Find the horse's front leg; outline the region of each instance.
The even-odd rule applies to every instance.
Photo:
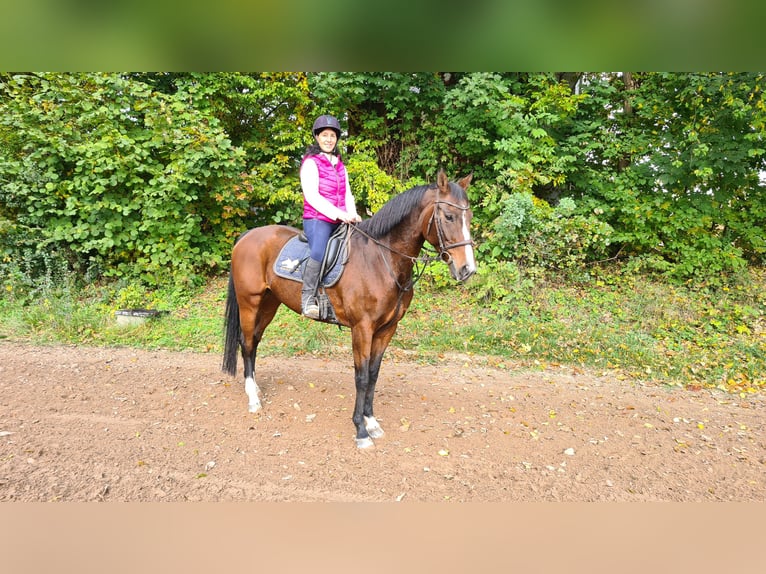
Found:
[[[364,414],[366,396],[369,383],[369,358],[360,365],[355,365],[355,377],[356,395],[354,411],[352,420],[356,428],[356,446],[361,449],[372,447],[374,444],[367,428],[366,418]]]
[[[356,444],[358,448],[363,449],[374,446],[366,421],[367,398],[370,380],[370,370],[371,362],[370,357],[372,341],[372,330],[369,326],[357,325],[352,328],[352,342],[354,358],[356,398],[352,420],[356,428]]]
[[[376,384],[378,379],[384,353],[396,330],[396,322],[385,330],[377,333],[373,339],[371,347],[371,359],[369,364],[367,385],[363,410],[366,430],[371,438],[376,439],[384,436],[384,431],[375,417],[373,407]]]
[[[384,431],[375,417],[373,408],[375,389],[384,353],[396,329],[396,324],[383,331],[371,336],[370,330],[360,330],[351,334],[354,348],[355,368],[356,397],[353,420],[357,430],[356,442],[359,448],[367,448],[373,446],[373,440],[384,436]]]
[[[375,388],[382,359],[382,354],[371,359],[368,372],[368,379],[367,386],[364,398],[363,412],[365,427],[370,437],[374,439],[380,438],[384,435],[384,431],[377,420],[374,415],[373,406]]]

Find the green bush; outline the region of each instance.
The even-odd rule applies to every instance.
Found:
[[[495,221],[490,235],[480,249],[490,260],[505,261],[514,261],[527,270],[552,271],[570,273],[583,270],[586,263],[606,258],[613,233],[612,227],[595,215],[585,215],[577,212],[575,201],[564,197],[556,208],[528,193],[513,193],[500,202],[500,214]]]
[[[78,271],[96,266],[112,277],[140,277],[146,284],[155,285],[170,281],[194,281],[194,275],[223,267],[233,240],[243,225],[237,220],[247,213],[247,203],[235,186],[242,164],[242,153],[233,148],[217,122],[188,105],[186,94],[167,95],[154,93],[145,84],[111,74],[43,74],[6,77],[0,102],[0,145],[6,152],[0,162],[0,216],[14,223],[14,237],[34,237],[37,251],[71,254],[70,269]],[[34,276],[45,272],[45,260],[33,256],[21,240],[6,245],[5,254],[27,266],[23,271]]]

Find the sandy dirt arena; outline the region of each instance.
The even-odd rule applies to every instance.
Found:
[[[689,391],[633,382],[561,366],[537,371],[488,368],[469,358],[454,357],[437,365],[423,365],[388,355],[377,386],[376,415],[386,433],[371,450],[356,449],[351,415],[354,397],[352,360],[258,357],[256,371],[265,409],[251,415],[241,377],[233,378],[220,372],[220,358],[213,354],[63,346],[37,346],[0,340],[0,501],[389,501],[762,501],[766,499],[766,436],[763,397],[740,397],[707,390]]]

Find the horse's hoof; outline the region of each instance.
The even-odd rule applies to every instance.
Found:
[[[383,430],[376,419],[373,417],[365,417],[365,427],[368,433],[371,438],[376,439],[381,438],[384,434]]]
[[[360,439],[358,437],[356,440],[356,444],[357,448],[362,449],[366,449],[370,448],[374,446],[374,444],[371,438],[368,437]]]
[[[382,428],[379,427],[371,429],[368,429],[368,432],[371,438],[376,439],[383,437],[385,433],[384,432]]]
[[[256,403],[254,404],[250,404],[248,405],[248,409],[250,413],[255,413],[261,410],[262,406],[261,403]]]

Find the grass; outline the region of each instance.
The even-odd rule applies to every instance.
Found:
[[[735,394],[761,393],[766,387],[766,275],[754,271],[740,285],[711,294],[633,277],[610,276],[579,283],[554,284],[543,281],[523,283],[508,301],[478,304],[470,285],[437,289],[424,280],[388,351],[420,362],[438,362],[447,357],[462,357],[498,368],[544,368],[549,365],[572,365],[621,377],[658,381],[668,385],[695,388],[716,388]],[[222,347],[222,319],[226,288],[225,278],[215,278],[194,294],[163,293],[151,294],[155,307],[169,312],[136,327],[117,327],[113,315],[118,298],[113,288],[92,286],[74,295],[74,289],[51,290],[34,303],[14,298],[12,291],[0,300],[0,337],[33,342],[128,346],[151,349],[188,350],[220,354]],[[350,330],[308,321],[282,307],[267,331],[259,353],[272,356],[327,355],[350,358]]]

